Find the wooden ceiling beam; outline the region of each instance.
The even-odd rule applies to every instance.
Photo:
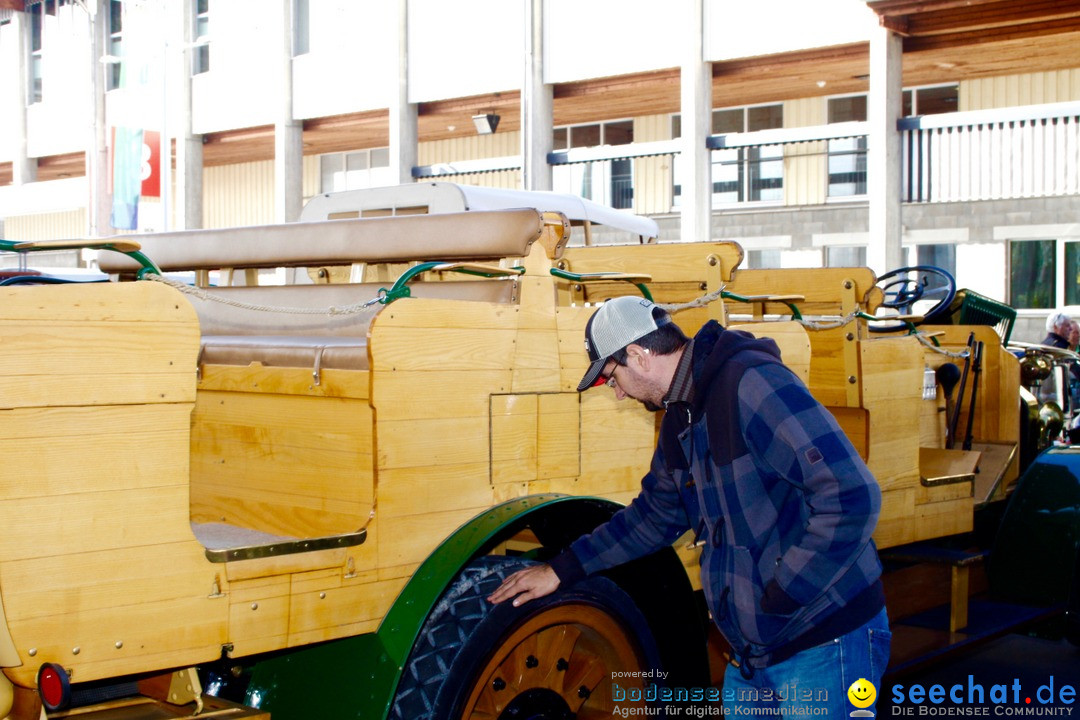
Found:
[[[1080,17],[1080,7],[1074,2],[1065,2],[1061,0],[1050,0],[1019,2],[1012,0],[1003,0],[994,3],[968,8],[952,8],[945,10],[915,14],[905,16],[907,34],[914,36],[934,35],[961,32],[977,32],[992,28],[1011,26],[1042,25],[1057,20]]]

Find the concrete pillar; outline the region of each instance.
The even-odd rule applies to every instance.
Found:
[[[681,241],[706,241],[711,239],[711,168],[705,142],[711,131],[712,90],[711,64],[704,61],[704,0],[687,0],[688,14],[685,25],[686,33],[682,39],[686,46],[680,75],[681,149]]]
[[[279,0],[282,24],[281,45],[282,53],[281,64],[282,82],[280,86],[282,90],[280,114],[275,125],[275,223],[295,222],[299,217],[303,199],[303,162],[303,123],[293,117],[293,74],[292,70],[294,30],[293,13],[293,0]]]
[[[108,143],[105,107],[105,71],[107,66],[101,62],[104,53],[109,13],[103,0],[91,0],[90,5],[95,11],[88,15],[90,42],[90,107],[86,157],[86,171],[88,194],[87,218],[89,235],[98,237],[111,235],[115,232],[110,226],[111,196],[108,189],[110,173],[108,161]]]
[[[413,183],[412,170],[418,163],[418,118],[417,105],[409,102],[408,87],[408,0],[397,0],[397,34],[392,59],[395,65],[396,93],[391,99],[389,110],[389,154],[391,177],[400,184]]]
[[[13,185],[19,185],[36,181],[37,177],[37,160],[28,156],[28,122],[27,118],[28,92],[28,64],[30,41],[30,24],[28,15],[24,12],[14,12],[11,17],[16,45],[16,57],[15,80],[13,84],[14,96],[9,99],[11,107],[15,108],[15,153],[13,159]]]
[[[896,126],[902,111],[902,37],[883,27],[876,27],[871,37],[870,48],[870,90],[868,100],[868,149],[867,156],[868,174],[869,228],[868,265],[879,275],[902,266],[901,167],[901,135]]]
[[[181,65],[175,76],[179,78],[177,94],[177,121],[173,125],[176,139],[175,202],[171,226],[175,230],[203,228],[203,137],[192,132],[192,68],[194,32],[194,0],[180,0],[179,5],[180,16],[174,19],[181,29],[181,51],[175,55]],[[163,167],[167,167],[168,159],[163,157]],[[167,64],[173,55],[167,54]]]
[[[553,87],[549,84],[545,84],[543,75],[544,59],[543,33],[544,29],[544,0],[527,0],[525,16],[524,78],[521,102],[522,183],[525,190],[549,191],[553,189],[553,173],[546,157],[553,147]]]

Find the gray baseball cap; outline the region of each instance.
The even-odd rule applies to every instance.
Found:
[[[590,318],[585,328],[585,347],[590,360],[589,368],[576,389],[580,392],[601,383],[601,373],[613,354],[652,332],[671,321],[666,316],[658,323],[653,317],[654,303],[641,297],[623,296],[605,302]]]

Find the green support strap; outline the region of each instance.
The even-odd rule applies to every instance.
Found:
[[[26,242],[0,240],[0,251],[23,253],[39,251],[52,251],[66,249],[100,249],[109,250],[127,255],[140,264],[140,269],[137,275],[138,279],[143,279],[147,273],[161,274],[160,270],[141,250],[136,242],[118,238],[113,240],[58,241]]]
[[[722,299],[729,299],[741,303],[751,304],[755,302],[768,302],[768,300],[756,300],[750,297],[737,294],[724,290],[721,294]],[[793,320],[799,321],[803,319],[800,311],[794,303],[789,301],[779,300],[779,302],[785,305],[791,310],[792,314]]]
[[[550,272],[552,276],[573,282],[584,283],[593,280],[603,280],[607,279],[622,280],[632,283],[641,293],[643,297],[651,302],[655,301],[645,283],[619,277],[624,274],[617,272],[575,273],[555,268],[551,268]]]
[[[482,277],[491,278],[512,274],[521,275],[526,271],[523,267],[514,267],[501,272],[487,272],[468,267],[454,268],[454,263],[445,261],[427,261],[410,267],[399,276],[391,288],[379,288],[379,297],[375,300],[382,304],[388,304],[396,300],[411,296],[411,291],[407,284],[418,276],[429,271],[439,269],[451,270],[458,273]]]

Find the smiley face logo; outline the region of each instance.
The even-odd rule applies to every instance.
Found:
[[[864,678],[860,678],[849,687],[847,694],[848,698],[852,705],[858,708],[866,708],[874,704],[876,697],[876,689],[874,685]]]

